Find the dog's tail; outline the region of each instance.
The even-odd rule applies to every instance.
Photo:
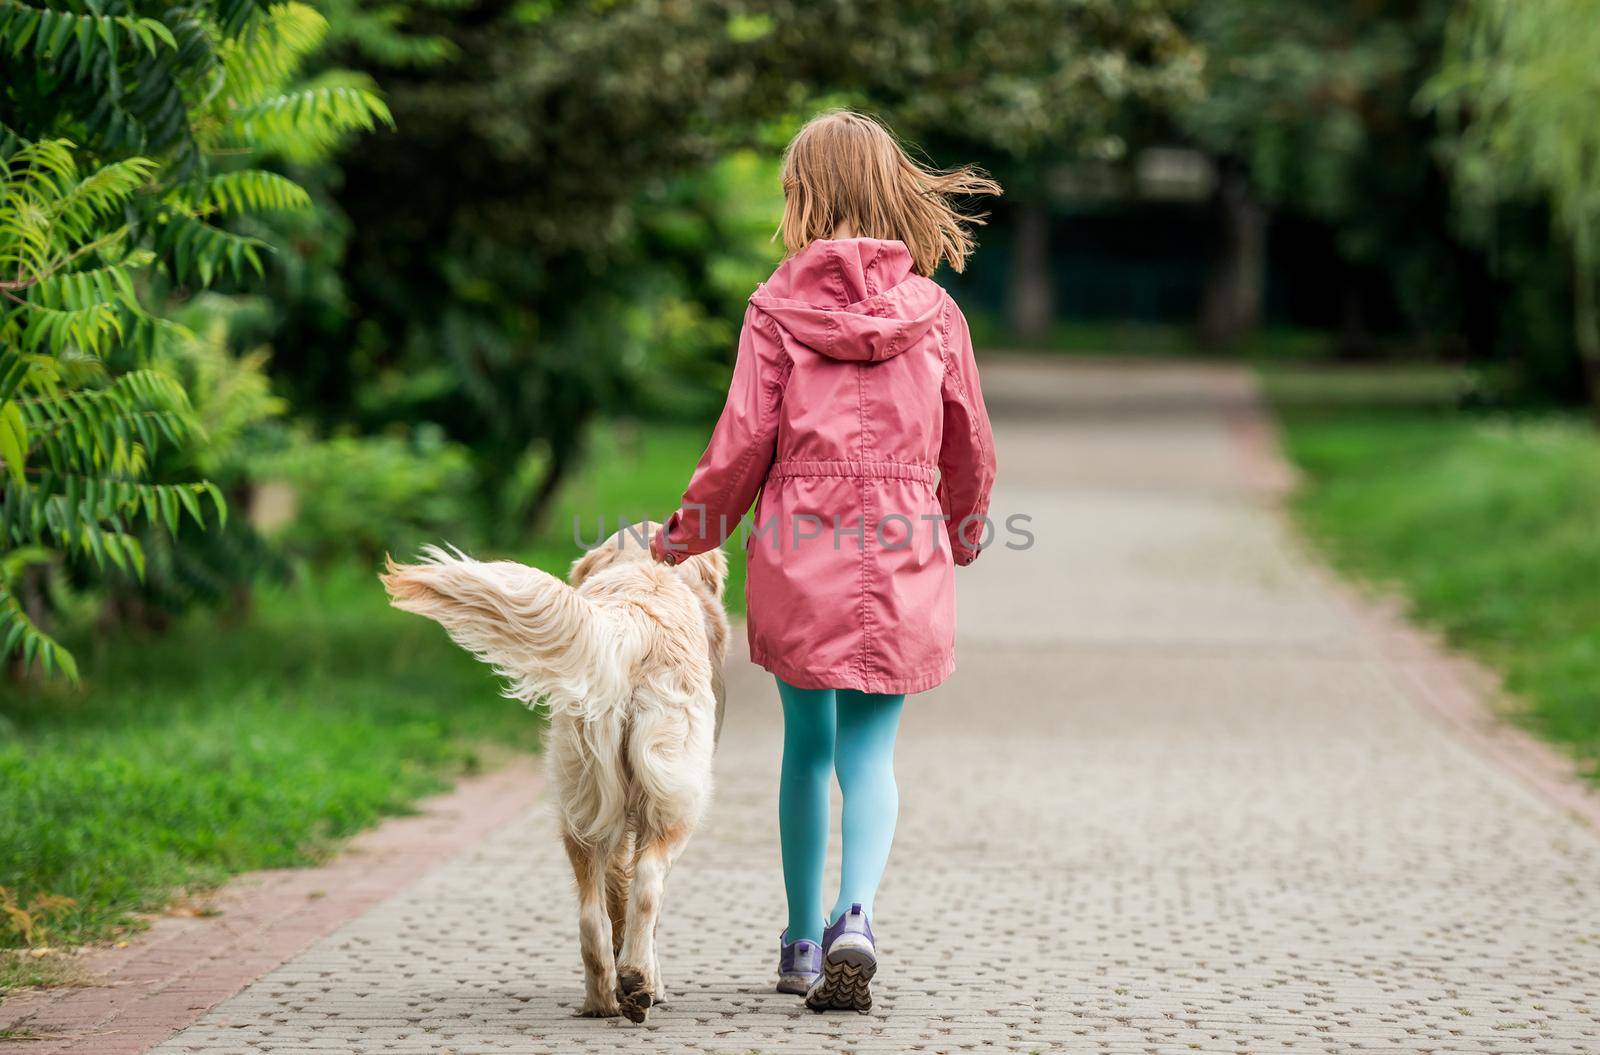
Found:
[[[597,607],[568,584],[540,570],[509,562],[480,562],[435,546],[426,546],[420,564],[398,565],[390,558],[382,580],[395,608],[429,617],[442,625],[456,642],[488,664],[506,681],[505,694],[531,706],[540,702],[578,718],[594,719],[623,704],[627,693],[628,654],[637,646],[637,634],[612,613]]]

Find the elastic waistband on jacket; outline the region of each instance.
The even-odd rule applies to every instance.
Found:
[[[889,461],[821,460],[787,460],[775,462],[768,476],[774,479],[801,477],[832,477],[909,480],[929,484],[937,482],[939,475],[937,467],[919,463]]]

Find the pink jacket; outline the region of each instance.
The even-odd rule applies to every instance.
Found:
[[[796,687],[910,694],[936,686],[954,670],[955,603],[953,565],[971,563],[994,532],[985,519],[995,468],[994,450],[966,321],[951,298],[934,281],[912,274],[912,259],[902,242],[858,238],[817,241],[783,263],[749,301],[727,403],[676,512],[652,542],[658,555],[669,561],[713,548],[739,529],[740,519],[760,494],[755,516],[746,524],[748,631],[753,660]]]

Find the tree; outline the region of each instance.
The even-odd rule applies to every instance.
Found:
[[[76,677],[72,656],[40,625],[38,566],[62,560],[85,563],[101,573],[143,575],[146,558],[139,530],[159,524],[175,537],[185,515],[202,529],[227,515],[220,490],[204,479],[156,483],[152,471],[156,458],[198,443],[201,427],[172,366],[194,348],[196,335],[156,311],[166,291],[245,281],[261,271],[266,244],[220,225],[235,215],[306,208],[310,201],[297,183],[251,164],[263,154],[313,158],[353,128],[371,129],[389,114],[365,81],[337,72],[294,86],[295,72],[327,28],[323,19],[304,4],[222,0],[174,6],[157,0],[82,10],[0,0],[0,48],[8,67],[0,95],[0,463],[0,655]]]
[[[604,411],[625,410],[683,376],[662,366],[655,337],[690,308],[712,308],[692,264],[663,249],[644,203],[734,148],[779,138],[818,97],[878,108],[914,137],[946,129],[945,144],[1023,163],[1045,151],[1081,149],[1130,98],[1194,69],[1157,2],[990,0],[973,4],[642,0],[611,4],[515,4],[498,0],[460,11],[410,9],[419,30],[448,37],[459,57],[438,67],[379,69],[402,131],[350,160],[340,200],[356,231],[343,270],[355,307],[347,324],[309,316],[296,320],[275,361],[301,405],[316,406],[330,421],[353,416],[366,427],[416,417],[437,421],[478,453],[487,501],[512,532],[534,524],[581,449],[585,425]],[[732,343],[719,341],[700,350],[724,363]],[[331,347],[355,347],[353,357],[329,357]]]
[[[1327,0],[1291,5],[1271,5],[1242,0],[1211,0],[1192,9],[1184,24],[1206,56],[1205,91],[1174,111],[1177,128],[1216,159],[1219,173],[1214,202],[1218,248],[1201,313],[1201,332],[1212,343],[1227,344],[1245,335],[1261,320],[1267,216],[1274,209],[1328,224],[1341,254],[1356,267],[1383,271],[1391,278],[1409,320],[1421,330],[1455,332],[1459,327],[1460,292],[1473,276],[1458,274],[1459,246],[1453,236],[1428,122],[1414,110],[1414,95],[1434,68],[1451,4],[1446,0],[1347,3]],[[1359,287],[1346,291],[1348,343],[1364,340]]]
[[[853,43],[843,62],[827,70],[824,77],[854,91],[869,107],[883,109],[902,133],[930,147],[939,158],[983,163],[1004,185],[1012,237],[1009,318],[1012,335],[1027,342],[1044,338],[1054,315],[1049,238],[1053,176],[1062,165],[1083,162],[1115,163],[1125,158],[1128,142],[1151,113],[1167,111],[1199,95],[1202,58],[1173,15],[1188,4],[1161,0],[1115,3],[1087,0],[1064,4],[1048,0],[984,0],[972,3],[872,4],[838,33]]]
[[[1445,124],[1456,189],[1469,214],[1467,225],[1493,247],[1497,230],[1496,211],[1503,202],[1531,199],[1545,203],[1570,262],[1573,340],[1588,402],[1600,420],[1600,124],[1594,120],[1595,99],[1600,98],[1600,7],[1586,0],[1470,0],[1452,20],[1443,65],[1423,98],[1440,110]]]

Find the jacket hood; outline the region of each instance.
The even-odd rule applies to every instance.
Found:
[[[750,303],[801,344],[818,353],[839,360],[880,361],[902,353],[931,329],[942,307],[943,290],[930,280],[914,274],[912,258],[903,242],[863,238],[815,241],[781,264],[770,279],[756,290]]]

